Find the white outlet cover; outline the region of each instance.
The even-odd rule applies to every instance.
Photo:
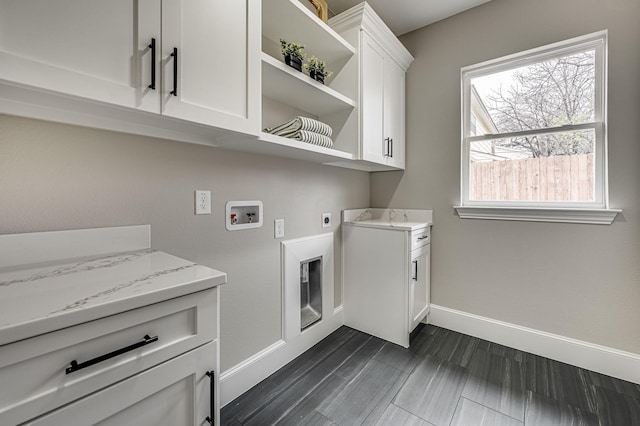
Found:
[[[323,213],[322,216],[322,227],[325,228],[332,226],[331,213]]]
[[[198,215],[207,214],[211,214],[211,191],[205,190],[195,190],[195,214]]]
[[[279,238],[283,238],[284,236],[284,219],[278,219],[274,220],[274,238],[278,239]]]

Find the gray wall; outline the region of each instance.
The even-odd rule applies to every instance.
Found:
[[[400,38],[416,58],[407,75],[407,171],[373,174],[371,181],[372,207],[432,208],[434,212],[432,255],[432,302],[443,306],[640,354],[640,125],[640,25],[640,2],[636,0],[535,0],[495,0],[464,13],[408,34]],[[452,207],[459,202],[460,178],[460,67],[592,32],[609,29],[609,169],[611,206],[624,211],[611,226],[458,219]]]
[[[273,219],[284,218],[286,239],[318,234],[328,230],[321,228],[321,213],[330,211],[337,225],[341,209],[367,207],[369,203],[369,175],[365,173],[289,160],[222,150],[201,146],[0,115],[0,234],[140,224],[151,224],[153,247],[227,272],[229,283],[221,289],[221,361],[223,371],[279,340],[281,335],[280,240],[273,239]],[[265,223],[263,228],[229,232],[224,227],[224,210],[227,200],[263,200],[265,211]],[[212,215],[194,216],[194,189],[212,190]],[[340,304],[340,237],[336,232],[336,305]]]

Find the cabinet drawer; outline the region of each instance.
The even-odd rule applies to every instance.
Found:
[[[205,418],[216,418],[215,425],[219,424],[216,381],[217,373],[211,377],[206,374],[215,369],[217,354],[216,342],[212,342],[84,398],[67,405],[21,426],[40,426],[63,425],[86,426],[96,425],[105,426],[124,426],[128,425],[143,426],[199,426],[209,424]]]
[[[215,339],[217,335],[217,288],[196,293],[27,339],[0,347],[0,383],[8,384],[0,395],[0,424],[18,424],[131,376]],[[81,368],[89,360],[99,360],[95,364],[67,373],[72,361],[76,361]],[[135,344],[142,341],[146,335],[158,340],[135,348]]]
[[[429,226],[422,228],[418,229],[411,232],[411,246],[410,250],[415,250],[415,249],[426,245],[430,243],[430,227]]]

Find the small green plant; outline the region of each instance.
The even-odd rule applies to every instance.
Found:
[[[308,62],[304,64],[304,68],[310,73],[323,74],[325,78],[330,77],[333,73],[326,69],[326,61],[321,60],[314,56],[311,56],[308,61]]]
[[[304,51],[305,46],[297,43],[292,42],[288,42],[280,37],[281,51],[282,55],[286,57],[287,56],[298,58],[303,61],[306,55]]]

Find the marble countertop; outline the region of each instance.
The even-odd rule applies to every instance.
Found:
[[[433,224],[432,217],[432,211],[427,210],[389,209],[375,209],[363,209],[347,210],[343,211],[343,225],[391,229],[406,231],[412,231],[420,229]]]
[[[65,259],[0,268],[0,346],[9,343],[85,322],[214,287],[226,283],[226,274],[163,252],[146,248],[138,250]]]

